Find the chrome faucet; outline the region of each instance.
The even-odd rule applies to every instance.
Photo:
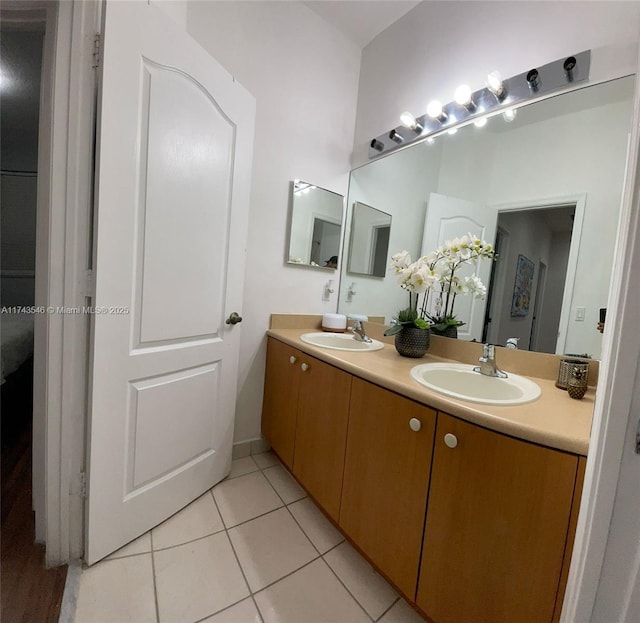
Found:
[[[365,330],[360,320],[354,320],[352,326],[348,328],[353,334],[353,339],[361,342],[370,343],[372,342],[372,339],[366,335]]]
[[[488,376],[502,378],[507,378],[508,375],[497,367],[495,356],[495,346],[492,344],[483,344],[483,355],[479,359],[480,365],[475,367],[473,371]]]

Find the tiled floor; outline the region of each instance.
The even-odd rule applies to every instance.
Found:
[[[422,620],[343,538],[270,452],[235,460],[228,478],[159,526],[83,572],[81,577],[74,623],[276,623],[349,623],[379,621],[383,623],[418,623]]]

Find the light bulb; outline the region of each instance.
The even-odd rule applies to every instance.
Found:
[[[446,119],[446,115],[444,114],[441,102],[437,100],[433,100],[428,104],[427,109],[427,115],[432,118],[441,120]]]
[[[496,70],[488,74],[487,79],[487,87],[498,99],[502,99],[506,94],[506,89],[503,82],[501,74]]]
[[[417,125],[417,121],[411,112],[405,111],[400,116],[401,123],[406,127],[411,129],[415,129]]]
[[[480,128],[484,127],[487,123],[488,121],[487,117],[482,117],[477,119],[473,122],[476,127]]]
[[[455,101],[460,105],[466,107],[470,105],[472,100],[472,96],[470,87],[464,84],[457,87],[454,96]]]
[[[509,108],[503,112],[503,116],[504,120],[508,122],[512,122],[515,118],[517,113],[517,110],[513,108]]]

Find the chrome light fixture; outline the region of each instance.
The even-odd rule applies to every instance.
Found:
[[[525,103],[568,88],[574,83],[583,82],[589,80],[590,60],[590,49],[577,54],[560,59],[504,80],[497,71],[492,71],[487,77],[485,87],[473,93],[465,84],[456,89],[454,102],[444,105],[436,99],[430,102],[424,115],[416,117],[408,111],[401,114],[402,125],[370,140],[369,158],[374,158],[394,150],[425,140],[431,142],[435,136],[462,125],[474,123],[480,128],[486,123],[481,120],[485,115],[491,116],[502,112],[505,119],[511,121],[515,118],[516,108]]]

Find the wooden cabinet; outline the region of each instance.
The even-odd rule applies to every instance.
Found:
[[[269,338],[267,348],[266,366],[262,418],[262,434],[269,442],[274,450],[289,469],[293,468],[294,447],[295,441],[301,359],[303,354],[298,350],[279,341]]]
[[[585,466],[585,458],[509,437],[439,412],[349,374],[270,337],[268,344],[262,430],[272,447],[308,492],[352,541],[405,596],[414,602],[435,623],[555,623],[559,620],[575,530]]]
[[[418,606],[436,623],[459,623],[464,620],[479,623],[540,623],[552,620],[566,550],[578,463],[577,456],[514,439],[439,413],[435,444],[417,600]]]
[[[399,589],[410,598],[414,600],[417,580],[436,418],[436,411],[358,378],[353,378],[352,385],[346,455],[339,525]]]
[[[332,518],[337,522],[339,517],[351,386],[352,378],[350,374],[314,358],[304,355],[301,366],[293,473],[308,491]]]
[[[269,339],[268,344],[262,419],[262,433],[285,464],[329,515],[337,522],[339,517],[351,383],[351,375],[274,339]]]

